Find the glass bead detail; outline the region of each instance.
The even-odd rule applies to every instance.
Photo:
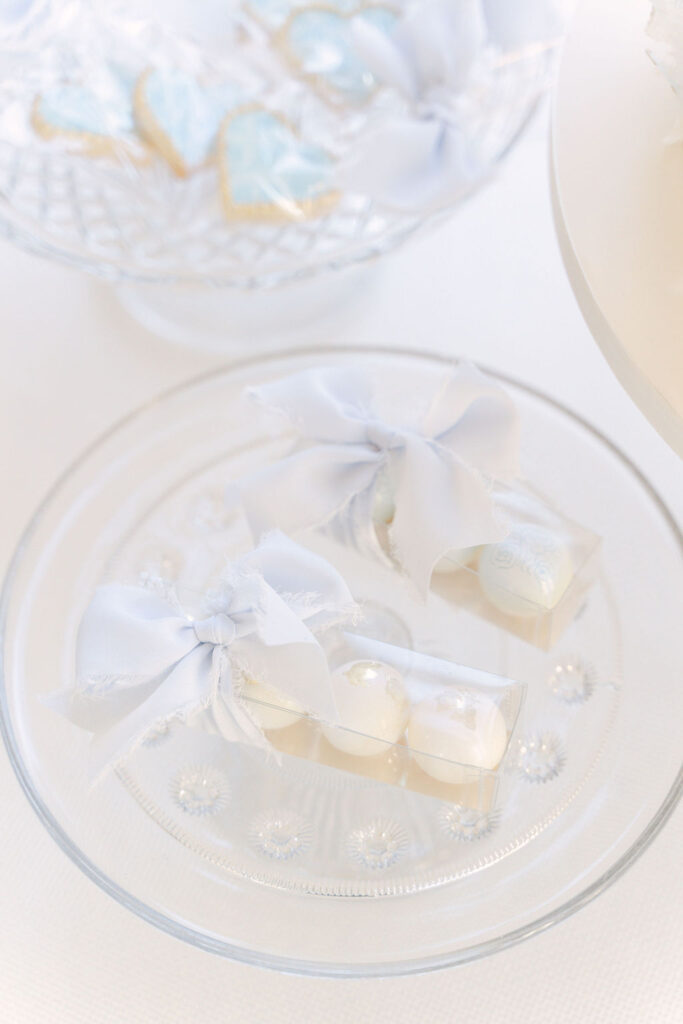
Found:
[[[155,585],[160,581],[172,581],[178,578],[182,569],[182,558],[179,552],[171,547],[155,546],[146,549],[139,561],[138,580],[141,585]]]
[[[456,804],[443,806],[439,813],[438,819],[441,829],[448,838],[468,842],[479,839],[489,834],[495,828],[498,819],[495,814],[483,812],[477,809]]]
[[[187,516],[187,522],[190,529],[200,534],[220,532],[228,526],[232,517],[221,494],[213,492],[207,492],[198,496],[189,506]]]
[[[222,773],[210,766],[191,766],[180,771],[173,782],[172,795],[178,806],[186,813],[197,816],[217,814],[228,804],[230,792],[228,783]]]
[[[310,823],[296,813],[288,811],[273,811],[260,815],[254,819],[249,830],[249,836],[252,846],[263,855],[275,860],[288,860],[303,853],[312,844],[313,832]]]
[[[518,763],[519,771],[523,778],[535,783],[545,783],[558,776],[565,763],[565,756],[559,738],[551,733],[543,733],[528,737],[521,741],[519,748]]]
[[[405,831],[398,823],[383,819],[378,819],[365,826],[357,828],[350,833],[347,843],[348,852],[350,857],[366,867],[376,870],[390,868],[404,855],[408,847],[408,839]]]
[[[142,745],[145,747],[153,747],[157,746],[166,740],[170,736],[171,730],[171,722],[166,722],[147,733]]]
[[[548,684],[552,692],[558,699],[567,704],[577,704],[586,702],[593,693],[595,686],[595,672],[594,667],[578,658],[568,658],[555,664],[548,678]]]

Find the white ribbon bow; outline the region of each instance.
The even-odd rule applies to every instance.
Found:
[[[259,547],[233,564],[225,577],[218,600],[203,619],[194,619],[168,600],[143,587],[113,584],[98,588],[82,619],[76,647],[76,688],[48,699],[49,704],[93,734],[91,767],[95,777],[127,755],[152,731],[175,719],[186,721],[222,699],[221,732],[232,718],[234,740],[265,744],[265,739],[234,690],[240,672],[274,686],[312,713],[332,721],[336,717],[326,657],[314,633],[348,618],[355,605],[345,582],[330,564],[276,532],[265,539]]]
[[[427,0],[408,10],[389,36],[363,18],[353,19],[352,30],[355,50],[378,82],[395,90],[407,104],[406,112],[383,111],[369,121],[367,129],[357,141],[352,158],[341,172],[343,186],[398,207],[413,210],[437,209],[455,201],[483,177],[487,169],[470,143],[457,109],[458,100],[486,65],[486,29],[480,0]]]
[[[314,443],[237,482],[236,487],[255,537],[274,526],[288,533],[354,517],[353,527],[371,527],[372,501],[383,472],[393,482],[395,513],[389,528],[389,542],[398,562],[424,594],[428,588],[434,564],[450,550],[494,542],[506,536],[506,530],[496,517],[491,492],[492,480],[508,481],[518,474],[519,425],[514,403],[500,387],[472,365],[465,364],[447,373],[431,396],[425,413],[416,417],[403,401],[395,401],[396,422],[377,418],[373,376],[356,369],[316,367],[251,390],[252,398],[284,416],[301,438]]]
[[[482,107],[482,98],[493,92],[497,62],[511,63],[540,46],[556,44],[559,28],[553,0],[424,0],[409,7],[389,36],[367,19],[355,18],[351,24],[355,50],[378,82],[394,90],[406,105],[406,111],[379,110],[355,144],[353,156],[339,174],[342,186],[402,209],[427,212],[453,204],[487,176],[492,168],[491,158],[478,146],[492,113]]]

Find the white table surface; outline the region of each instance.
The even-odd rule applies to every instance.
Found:
[[[444,1024],[679,1024],[683,1019],[683,873],[680,867],[683,815],[680,809],[641,860],[603,896],[565,923],[487,961],[436,974],[386,981],[324,981],[282,976],[227,962],[184,945],[134,917],[91,884],[53,843],[24,799],[3,751],[0,755],[0,806],[4,815],[0,841],[0,1020],[5,1024],[165,1024],[321,1022]],[[436,347],[474,357],[543,388],[579,411],[624,448],[683,519],[683,477],[680,462],[618,385],[583,323],[563,270],[552,227],[548,186],[546,118],[544,111],[495,182],[436,233],[419,240],[384,262],[375,293],[359,322],[341,326],[336,340]],[[103,285],[1,245],[2,367],[0,374],[2,497],[0,504],[0,562],[4,566],[27,519],[49,485],[90,440],[113,421],[163,389],[218,363],[218,359],[167,345],[131,323]],[[315,341],[314,326],[300,340]]]

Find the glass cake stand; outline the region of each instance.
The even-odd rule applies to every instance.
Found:
[[[178,725],[152,736],[121,768],[93,787],[86,776],[87,736],[46,707],[41,697],[70,683],[76,627],[94,586],[104,579],[138,580],[163,577],[197,588],[206,587],[224,563],[250,545],[242,514],[222,501],[226,483],[285,450],[286,439],[269,435],[243,397],[244,387],[318,363],[370,363],[417,380],[442,372],[446,358],[403,351],[301,350],[241,363],[175,389],[129,416],[93,445],[54,487],[26,530],[7,576],[2,601],[3,638],[1,724],[11,761],[30,802],[57,843],[93,881],[142,918],[191,944],[236,960],[302,974],[333,976],[397,975],[454,965],[489,955],[562,921],[602,892],[640,856],[669,817],[680,796],[681,645],[682,537],[675,523],[648,483],[616,448],[567,410],[521,383],[501,378],[521,410],[523,471],[559,508],[603,537],[602,570],[575,618],[548,653],[451,604],[416,602],[393,572],[347,549],[331,550],[356,596],[376,611],[374,628],[384,638],[524,681],[528,692],[494,804],[477,811],[453,803],[283,754],[279,765],[256,749]]]

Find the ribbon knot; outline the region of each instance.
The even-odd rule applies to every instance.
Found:
[[[378,419],[371,419],[367,421],[366,432],[367,442],[376,448],[381,451],[387,451],[401,447],[405,445],[406,441],[404,432]]]
[[[237,626],[234,620],[226,613],[222,612],[194,623],[194,629],[197,640],[201,643],[206,643],[218,646],[229,646],[237,637]]]

